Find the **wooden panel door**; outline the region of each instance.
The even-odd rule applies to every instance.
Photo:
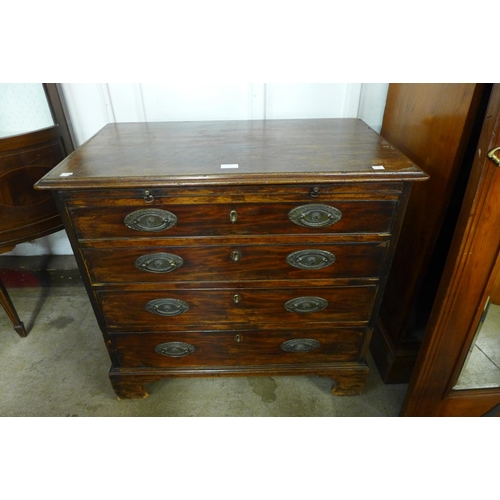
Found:
[[[500,270],[500,166],[487,157],[487,153],[500,146],[500,84],[494,84],[492,91],[464,201],[434,306],[401,413],[402,416],[478,416],[500,412],[500,384],[491,388],[458,389],[457,384],[488,304],[495,279]],[[495,341],[500,344],[500,328]]]

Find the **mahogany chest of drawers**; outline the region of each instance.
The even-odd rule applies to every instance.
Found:
[[[147,396],[145,385],[165,377],[180,376],[317,375],[333,378],[332,394],[361,394],[368,372],[365,357],[412,183],[428,177],[360,120],[351,119],[294,120],[109,124],[37,183],[36,187],[53,191],[111,359],[110,380],[119,398],[134,398]]]

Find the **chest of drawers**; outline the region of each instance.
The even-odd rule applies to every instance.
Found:
[[[147,396],[146,385],[165,377],[188,376],[313,375],[332,377],[332,394],[361,394],[368,372],[365,357],[412,183],[427,176],[359,119],[296,120],[109,124],[37,183],[36,187],[53,191],[111,359],[110,380],[119,398],[135,398]]]

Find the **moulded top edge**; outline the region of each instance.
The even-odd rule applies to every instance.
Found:
[[[280,185],[293,185],[301,183],[361,183],[368,182],[372,183],[383,182],[405,182],[426,181],[429,177],[420,170],[416,169],[403,172],[386,172],[373,175],[366,173],[346,173],[309,175],[292,174],[288,177],[284,175],[248,174],[239,176],[235,175],[229,176],[221,175],[199,176],[155,177],[115,177],[56,179],[58,178],[43,178],[35,184],[36,189],[51,190],[110,188],[140,188],[190,186],[257,185],[275,184]]]
[[[428,177],[414,163],[359,119],[314,119],[310,120],[282,120],[215,122],[180,122],[109,124],[69,156],[36,184],[38,188],[55,189],[110,184],[127,186],[193,184],[268,183],[288,183],[323,180],[331,181],[423,180]]]

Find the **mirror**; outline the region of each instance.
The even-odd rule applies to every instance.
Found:
[[[54,123],[47,98],[42,83],[0,83],[0,138],[8,137],[23,134],[50,127],[54,125]]]
[[[475,336],[468,353],[456,385],[453,390],[496,388],[500,387],[500,268],[497,264],[491,288],[485,303],[484,310],[478,325]]]

